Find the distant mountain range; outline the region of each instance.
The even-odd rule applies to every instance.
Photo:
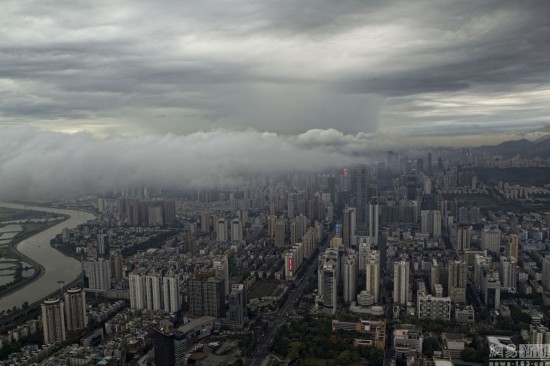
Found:
[[[513,141],[507,141],[497,145],[489,146],[481,146],[480,149],[506,155],[519,155],[532,157],[536,156],[545,157],[550,157],[550,136],[544,136],[536,140],[532,141],[524,139]]]

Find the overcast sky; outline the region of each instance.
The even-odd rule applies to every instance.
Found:
[[[435,0],[431,1],[308,1],[223,1],[1,0],[0,15],[0,198],[52,196],[64,192],[76,194],[133,184],[200,185],[227,181],[249,172],[282,172],[289,169],[310,170],[350,166],[371,150],[430,144],[478,145],[523,137],[534,138],[550,131],[550,1]]]
[[[149,1],[3,0],[0,13],[0,125],[32,125],[43,129],[66,132],[89,131],[102,136],[112,135],[183,134],[216,129],[269,131],[292,136],[313,129],[334,128],[346,134],[402,134],[414,136],[477,135],[483,132],[530,132],[546,128],[550,122],[550,1],[335,1],[331,0],[273,1]]]

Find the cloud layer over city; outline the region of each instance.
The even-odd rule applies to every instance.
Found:
[[[34,1],[4,0],[0,17],[0,125],[32,125],[43,130],[67,132],[86,131],[103,136],[118,134],[137,136],[172,133],[179,135],[219,129],[243,131],[249,129],[295,135],[310,130],[335,128],[346,134],[395,134],[431,136],[476,135],[484,131],[522,133],[544,128],[549,121],[550,71],[547,65],[550,33],[550,3],[546,1],[519,2],[483,1],[307,1],[298,2],[214,1]]]
[[[310,172],[338,168],[367,161],[364,153],[378,146],[368,135],[347,135],[335,130],[312,130],[297,136],[284,136],[268,132],[219,130],[208,132],[199,132],[183,136],[171,134],[128,138],[120,137],[100,139],[88,133],[66,134],[55,132],[40,132],[30,128],[5,128],[0,138],[0,199],[63,197],[89,193],[106,193],[131,186],[140,187],[194,188],[219,186],[239,182],[240,178],[266,173],[286,173],[292,171]]]

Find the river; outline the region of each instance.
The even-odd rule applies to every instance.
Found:
[[[42,265],[45,269],[44,275],[22,288],[4,297],[0,298],[0,310],[5,310],[10,309],[14,306],[21,307],[25,300],[30,304],[46,296],[59,289],[58,281],[65,281],[67,284],[77,278],[81,273],[81,262],[65,255],[50,246],[50,241],[66,227],[71,229],[77,226],[95,218],[93,214],[79,211],[49,208],[0,202],[0,207],[56,213],[70,216],[68,219],[20,242],[17,246],[17,250],[28,257]]]

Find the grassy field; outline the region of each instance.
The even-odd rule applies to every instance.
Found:
[[[23,220],[34,219],[49,216],[54,216],[53,214],[44,212],[29,210],[23,210],[8,208],[0,207],[0,221],[6,221]]]
[[[271,296],[276,289],[279,285],[279,281],[275,281],[259,280],[253,286],[248,293],[248,297],[251,299],[256,298],[260,298],[266,296]]]

